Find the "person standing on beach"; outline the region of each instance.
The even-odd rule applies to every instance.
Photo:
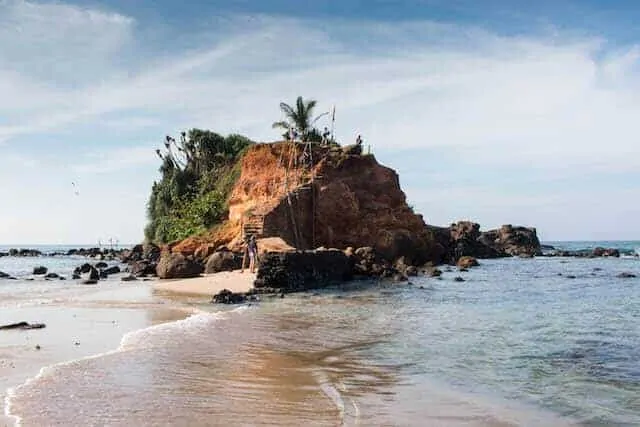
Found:
[[[247,249],[249,257],[249,268],[251,273],[255,273],[255,269],[256,261],[258,254],[258,250],[257,243],[255,235],[252,235],[249,240],[247,245]]]

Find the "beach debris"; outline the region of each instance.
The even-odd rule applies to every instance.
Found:
[[[29,323],[25,321],[24,321],[16,323],[10,324],[0,326],[0,330],[14,330],[18,329],[18,330],[41,329],[46,327],[47,326],[43,323]]]
[[[46,267],[42,266],[38,266],[33,269],[33,273],[31,274],[38,275],[46,275],[48,270]]]
[[[627,272],[623,272],[615,276],[618,278],[636,278],[637,276],[635,274]]]

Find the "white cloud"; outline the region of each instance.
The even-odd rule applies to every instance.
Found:
[[[391,151],[429,149],[454,153],[459,163],[478,170],[508,167],[560,176],[625,170],[632,173],[640,168],[635,127],[640,111],[638,46],[609,50],[606,40],[599,36],[578,38],[557,32],[517,37],[498,36],[482,29],[430,22],[393,23],[336,21],[302,21],[286,17],[246,16],[218,20],[212,34],[195,34],[187,51],[167,51],[160,46],[147,44],[136,30],[146,23],[115,13],[56,3],[33,3],[21,0],[0,0],[0,90],[8,101],[0,105],[0,140],[7,147],[54,131],[66,133],[62,144],[81,146],[79,129],[100,128],[98,137],[111,138],[116,146],[87,149],[95,156],[81,157],[71,171],[93,174],[112,175],[131,168],[152,169],[154,144],[121,148],[129,139],[152,141],[179,129],[198,126],[222,132],[243,132],[257,139],[275,139],[278,134],[269,127],[278,117],[277,103],[301,95],[319,99],[319,112],[337,104],[337,135],[347,143],[361,132],[382,159]],[[531,204],[529,199],[496,197],[497,205],[524,209]],[[487,206],[479,220],[496,221],[503,215]],[[135,210],[138,218],[145,206],[130,206],[115,215],[123,218]],[[469,205],[468,216],[476,217],[474,205]],[[139,176],[149,183],[154,176]]]

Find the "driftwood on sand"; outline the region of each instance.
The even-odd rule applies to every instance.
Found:
[[[0,330],[11,330],[18,329],[22,330],[37,329],[41,329],[46,327],[46,325],[42,323],[29,323],[25,321],[21,322],[4,325],[0,325]]]

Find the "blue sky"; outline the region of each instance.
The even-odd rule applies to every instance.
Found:
[[[165,136],[195,126],[223,133],[237,132],[265,142],[278,137],[269,125],[280,118],[277,104],[301,95],[319,100],[319,112],[337,106],[336,136],[345,143],[361,133],[380,161],[398,171],[409,202],[432,224],[444,225],[460,219],[472,219],[488,229],[506,223],[536,226],[543,240],[640,239],[638,119],[640,115],[640,26],[640,6],[633,2],[464,0],[299,2],[293,1],[48,1],[0,0],[0,244],[90,243],[111,238],[124,242],[139,242],[145,222],[145,203],[158,166],[154,151]]]

